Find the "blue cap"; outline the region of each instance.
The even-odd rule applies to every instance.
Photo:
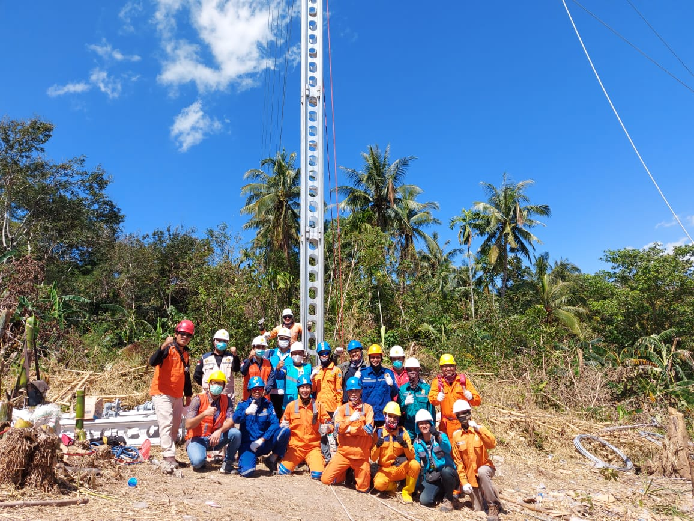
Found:
[[[353,376],[348,379],[346,385],[346,389],[347,391],[352,390],[361,390],[361,383],[359,379],[359,378]]]
[[[250,390],[254,388],[261,387],[265,388],[265,384],[262,378],[258,376],[254,376],[249,379],[247,386],[247,390]]]

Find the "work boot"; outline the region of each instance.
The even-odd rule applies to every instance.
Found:
[[[446,512],[450,512],[454,510],[454,507],[452,503],[448,498],[444,498],[439,507],[440,510]]]
[[[403,501],[407,503],[413,502],[412,494],[414,491],[416,484],[417,478],[408,476],[406,478],[406,483],[401,492]]]
[[[219,472],[225,474],[238,474],[238,472],[233,466],[233,462],[231,461],[225,461],[220,468]]]
[[[272,455],[266,457],[265,460],[265,464],[269,470],[276,474],[277,470],[277,459],[278,459],[276,455],[272,454]]]
[[[165,456],[167,457],[163,457],[163,461],[165,462],[174,468],[178,468],[179,466],[175,456]]]
[[[488,512],[487,521],[499,521],[499,505],[495,504],[490,504],[488,508]]]

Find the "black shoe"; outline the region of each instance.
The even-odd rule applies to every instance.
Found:
[[[220,473],[227,474],[238,474],[238,471],[233,467],[233,463],[230,461],[223,463],[219,471]]]
[[[356,486],[356,480],[354,471],[351,467],[346,471],[345,480],[345,485],[348,486]]]
[[[202,464],[196,467],[194,465],[193,470],[195,472],[201,472],[205,470],[207,466],[206,462],[203,462]]]
[[[277,472],[277,466],[278,466],[277,462],[278,458],[277,456],[273,454],[265,458],[265,464],[270,471],[274,473]]]

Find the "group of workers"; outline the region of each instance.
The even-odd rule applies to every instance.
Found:
[[[500,502],[491,480],[496,471],[487,451],[495,447],[495,437],[488,429],[472,420],[472,407],[480,405],[481,398],[469,378],[457,369],[453,355],[445,354],[439,359],[440,373],[429,385],[420,377],[421,365],[416,358],[406,358],[401,346],[395,346],[389,351],[392,369],[383,366],[383,349],[376,343],[367,348],[367,363],[363,358],[363,345],[356,339],[347,343],[348,361],[338,366],[328,342],[319,342],[316,349],[320,364],[312,367],[300,340],[301,326],[295,323],[290,309],[283,310],[282,325],[253,339],[248,358],[241,362],[234,347],[228,348],[229,334],[223,328],[214,334],[212,351],[201,356],[190,379],[188,345],[196,329],[191,321],[183,320],[149,360],[156,369],[150,390],[158,419],[163,460],[176,467],[175,442],[185,404],[186,451],[194,471],[206,467],[208,450],[225,451],[220,473],[254,476],[259,457],[264,457],[264,464],[277,475],[288,475],[305,462],[312,478],[328,485],[353,482],[358,492],[367,492],[371,487],[385,494],[395,494],[401,481],[401,500],[411,503],[418,494],[420,504],[448,511],[461,508],[464,496],[470,496],[474,510],[488,510],[488,520],[498,520]],[[243,375],[243,399],[235,405],[234,372]],[[192,379],[202,386],[203,392],[193,396]],[[276,338],[277,348],[268,349],[268,339]],[[372,477],[371,461],[379,467]],[[440,422],[436,423],[436,407],[440,408]],[[237,469],[233,465],[238,454]]]

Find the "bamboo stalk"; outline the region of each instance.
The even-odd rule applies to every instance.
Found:
[[[44,506],[64,506],[85,504],[89,502],[89,498],[76,498],[78,499],[58,500],[46,500],[24,501],[0,502],[0,508],[9,507],[21,507]]]

